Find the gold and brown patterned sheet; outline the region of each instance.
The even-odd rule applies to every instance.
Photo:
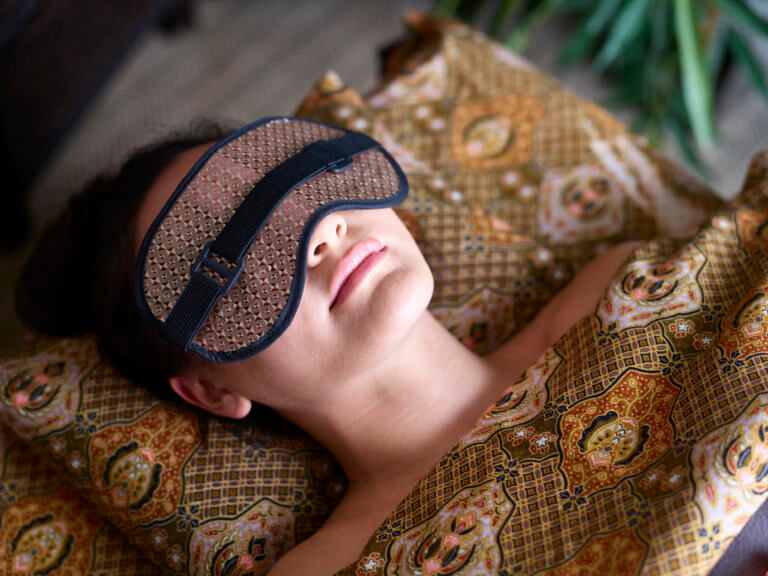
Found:
[[[298,113],[371,133],[393,153],[408,174],[412,194],[396,211],[417,240],[436,276],[431,312],[462,342],[484,355],[521,328],[580,267],[610,245],[630,238],[678,238],[654,243],[638,254],[639,268],[623,276],[612,305],[582,323],[555,346],[418,486],[372,538],[365,553],[345,573],[444,573],[463,557],[462,574],[496,569],[522,573],[614,560],[627,563],[608,572],[701,572],[714,561],[760,499],[760,480],[750,481],[759,444],[745,456],[744,447],[754,431],[748,418],[766,375],[756,368],[759,352],[723,347],[741,333],[731,317],[759,280],[761,208],[728,212],[693,243],[686,240],[723,205],[712,193],[655,154],[604,111],[570,93],[485,37],[456,23],[411,16],[411,37],[388,58],[381,88],[364,99],[327,74],[302,105]],[[74,339],[40,339],[0,362],[0,419],[13,433],[0,443],[0,486],[13,495],[0,499],[0,575],[48,571],[49,575],[84,573],[123,574],[150,558],[162,572],[190,574],[265,573],[279,555],[318,529],[343,493],[346,484],[337,464],[311,439],[260,409],[249,422],[226,422],[180,405],[159,401],[113,371],[90,337]],[[716,453],[718,429],[733,457],[737,489]],[[25,544],[45,553],[9,560]],[[39,507],[42,499],[67,505]],[[601,556],[608,547],[625,553]]]
[[[730,206],[715,213],[702,231],[688,240],[655,240],[640,248],[618,272],[593,313],[573,327],[497,400],[434,469],[428,473],[372,536],[359,560],[338,575],[420,574],[424,575],[473,574],[703,574],[710,570],[753,513],[768,497],[768,152],[754,158],[744,193]]]

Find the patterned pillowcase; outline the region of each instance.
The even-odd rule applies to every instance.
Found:
[[[435,294],[429,310],[463,343],[481,353],[489,352],[518,331],[581,266],[612,243],[631,238],[688,235],[722,203],[681,171],[655,155],[605,112],[572,94],[486,38],[456,23],[415,16],[410,19],[411,37],[387,61],[383,86],[364,100],[333,75],[326,75],[299,108],[298,114],[369,132],[393,153],[408,175],[412,193],[397,211],[417,241],[435,275]],[[78,529],[81,514],[100,526],[104,516],[152,560],[169,572],[217,574],[236,568],[263,574],[283,552],[318,529],[343,494],[346,484],[339,467],[319,445],[283,421],[268,425],[264,413],[244,422],[223,421],[171,403],[157,401],[138,386],[120,377],[102,358],[93,339],[41,339],[0,364],[0,408],[4,420],[46,466],[44,474],[62,473],[89,506],[45,510],[29,505],[29,499],[58,494],[58,484],[49,488],[24,481],[17,460],[6,458],[17,444],[0,444],[2,487],[14,482],[16,499],[0,503],[3,525],[0,550],[18,550],[34,526],[52,527],[63,546],[53,547],[47,565],[27,555],[22,562],[59,567],[49,575],[76,572],[93,550],[92,567],[139,562],[115,531]]]
[[[0,484],[0,516],[2,523],[0,534],[0,556],[5,564],[0,567],[2,574],[109,574],[113,576],[149,576],[156,573],[157,567],[151,562],[83,499],[64,479],[57,466],[46,455],[30,454],[29,446],[4,425],[0,425],[0,469],[2,473]]]
[[[298,110],[299,114],[369,133],[385,145],[403,167],[410,184],[409,198],[395,209],[412,232],[435,274],[435,292],[429,309],[460,340],[479,353],[489,353],[525,325],[580,268],[611,245],[630,239],[691,236],[722,201],[683,171],[656,154],[605,111],[567,91],[561,85],[478,32],[457,23],[412,13],[408,18],[411,37],[391,54],[384,73],[390,79],[363,100],[334,74],[327,74]]]
[[[45,475],[54,485],[49,489],[36,478],[26,487],[14,481],[20,493],[5,501],[0,549],[27,556],[24,564],[41,571],[44,558],[27,554],[40,534],[25,535],[31,526],[54,530],[62,545],[47,543],[45,561],[76,572],[97,542],[90,544],[106,518],[141,549],[142,553],[170,571],[191,574],[222,574],[233,564],[266,572],[279,556],[312,533],[323,523],[344,492],[346,479],[330,455],[306,435],[262,410],[244,422],[222,420],[180,405],[156,400],[148,392],[117,374],[102,357],[93,338],[42,339],[0,364],[0,410],[3,420],[19,438],[26,441]],[[58,496],[62,472],[75,491],[89,501],[90,506],[82,506],[78,499],[58,508],[32,503]],[[6,467],[2,469],[2,484],[7,487],[24,470],[10,457],[16,444],[0,444]],[[98,537],[112,541],[112,553],[125,553],[129,565],[133,558],[112,532]],[[81,531],[82,514],[87,515],[90,531]]]

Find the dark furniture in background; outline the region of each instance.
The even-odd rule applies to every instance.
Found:
[[[0,0],[0,166],[2,197],[0,213],[0,251],[20,247],[27,235],[27,220],[24,208],[25,192],[81,114],[144,31],[158,24],[168,31],[189,25],[191,17],[190,0]]]

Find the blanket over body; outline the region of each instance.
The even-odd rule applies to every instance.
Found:
[[[424,574],[639,574],[706,573],[768,495],[768,152],[754,158],[743,193],[726,208],[715,213],[701,231],[687,240],[654,240],[637,250],[612,281],[594,312],[574,326],[490,406],[474,426],[420,482],[372,536],[359,560],[337,575]]]
[[[367,98],[367,104],[402,149],[395,149],[412,182],[412,194],[403,207],[425,231],[420,241],[427,256],[439,237],[429,222],[447,216],[450,202],[478,207],[468,218],[484,236],[485,252],[503,252],[508,263],[517,257],[547,272],[503,285],[510,301],[498,306],[497,322],[487,313],[495,295],[461,286],[461,275],[451,274],[449,249],[429,261],[436,272],[436,296],[430,308],[459,338],[481,353],[497,346],[511,326],[523,325],[535,294],[546,294],[542,280],[556,287],[604,244],[623,238],[650,239],[622,266],[593,313],[573,327],[507,390],[390,515],[370,539],[361,557],[336,576],[493,574],[702,574],[708,572],[768,494],[768,153],[755,156],[741,194],[725,207],[672,168],[590,103],[579,102],[517,57],[462,25],[412,17],[412,42],[390,57],[395,79]],[[492,263],[492,255],[476,253],[474,261],[453,260],[481,275],[479,262]],[[331,118],[349,108],[331,102],[317,108]],[[450,183],[435,187],[432,172],[450,175]],[[454,292],[471,294],[457,304],[450,301]],[[534,195],[525,183],[529,180],[539,183]]]

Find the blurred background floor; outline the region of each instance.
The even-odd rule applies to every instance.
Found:
[[[133,148],[157,139],[202,117],[237,126],[264,116],[290,114],[326,69],[336,70],[345,82],[365,95],[376,86],[380,50],[400,38],[405,32],[401,14],[408,9],[428,11],[434,7],[432,0],[292,0],[200,0],[194,3],[193,25],[172,35],[150,30],[141,39],[54,154],[43,173],[37,178],[27,199],[32,221],[32,239],[43,225],[89,179],[102,171],[116,168]],[[721,93],[717,112],[718,146],[701,154],[712,173],[707,182],[723,196],[730,197],[738,190],[751,154],[768,146],[768,108],[740,73],[733,73]],[[524,55],[543,70],[556,76],[573,91],[599,102],[606,88],[584,69],[574,68],[558,73],[553,64],[562,42],[562,25],[553,21],[534,35]],[[22,342],[24,332],[13,310],[13,288],[30,247],[30,243],[18,253],[0,255],[0,353]],[[768,45],[756,41],[754,48],[764,68],[768,68]]]

